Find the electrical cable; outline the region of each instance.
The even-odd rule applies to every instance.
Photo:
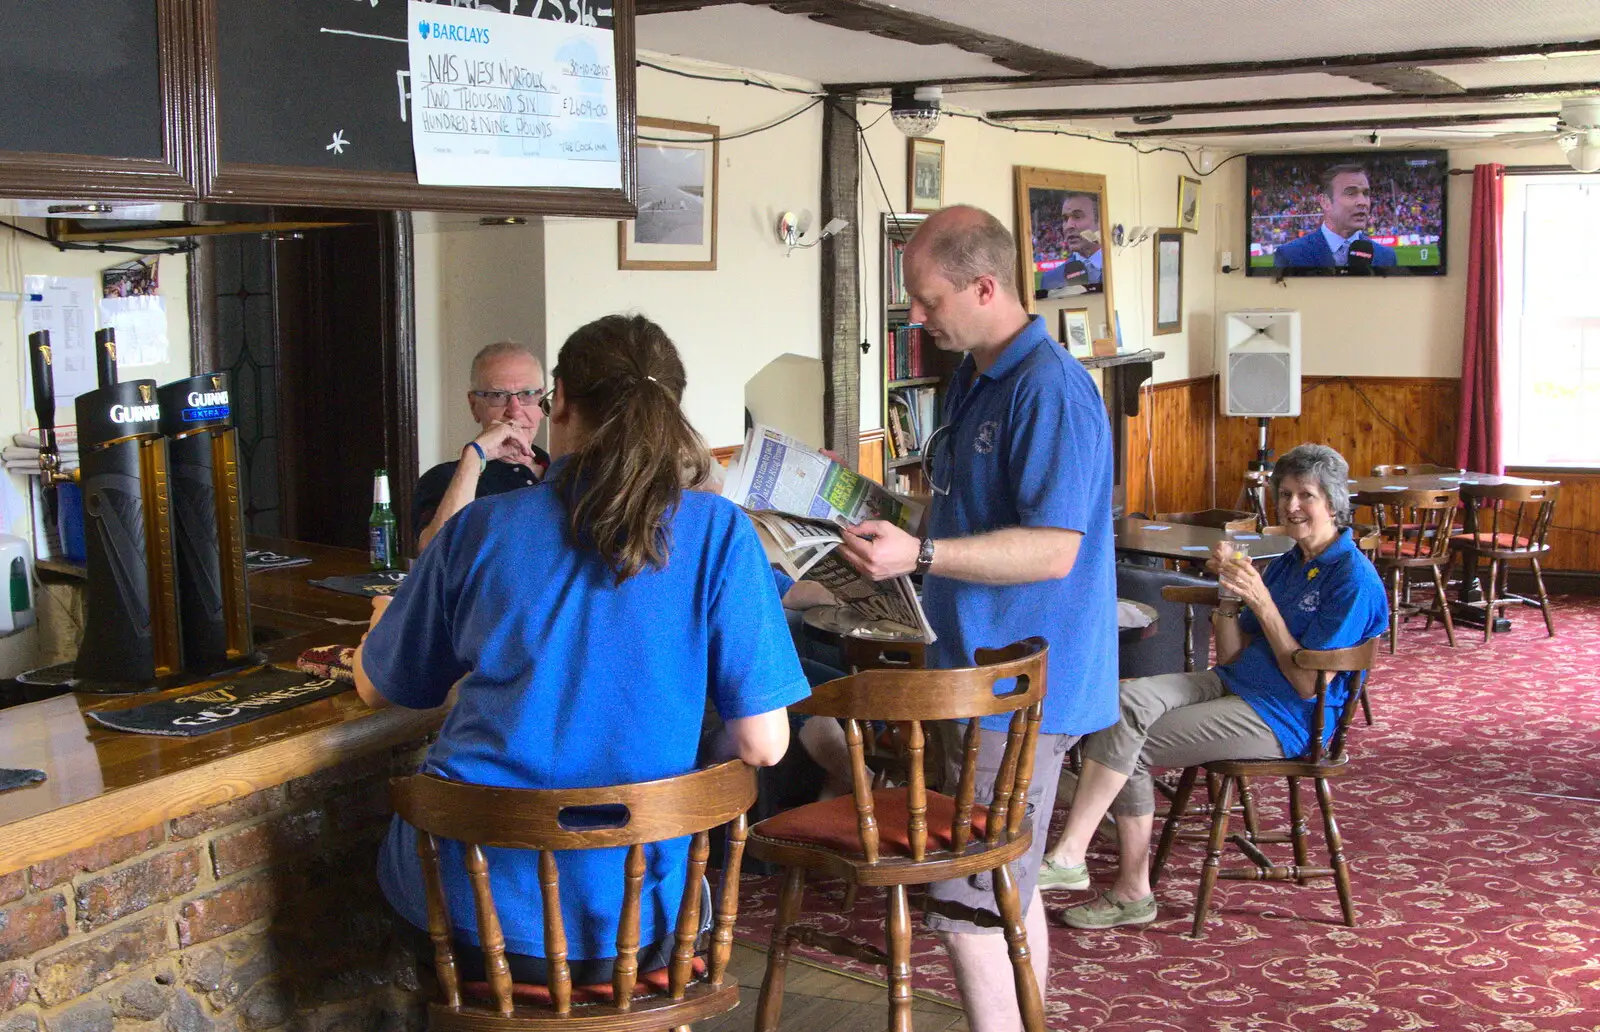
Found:
[[[749,129],[727,134],[719,134],[715,139],[720,143],[755,135],[777,127],[811,110],[824,102],[825,98],[819,97],[800,108],[771,122]],[[647,136],[641,133],[637,136],[638,140],[653,142],[674,143],[683,143],[683,138]]]

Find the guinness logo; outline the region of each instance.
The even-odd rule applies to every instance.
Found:
[[[213,690],[184,697],[177,701],[185,703],[225,703],[238,701],[236,695],[225,688],[218,688]]]
[[[40,345],[37,349],[42,358],[45,365],[52,365],[52,350],[50,345]]]
[[[154,396],[150,384],[140,383],[137,387],[142,404],[150,404]]]
[[[222,388],[222,382],[223,378],[221,374],[213,373],[209,378],[213,391],[220,391]]]
[[[111,361],[115,362],[117,358],[116,349],[116,345],[114,341],[106,341],[105,346],[106,350]]]

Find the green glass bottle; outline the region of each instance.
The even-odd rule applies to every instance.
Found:
[[[390,503],[390,493],[387,471],[380,468],[374,472],[373,495],[373,505],[369,519],[369,556],[373,570],[388,570],[398,568],[399,558],[396,548],[397,542],[397,522]]]

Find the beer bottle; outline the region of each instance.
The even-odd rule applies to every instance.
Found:
[[[396,518],[391,508],[388,476],[384,468],[375,470],[373,486],[373,505],[369,519],[369,556],[373,570],[390,570],[398,567]]]

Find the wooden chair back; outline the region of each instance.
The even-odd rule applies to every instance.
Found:
[[[1480,551],[1507,553],[1541,553],[1548,550],[1546,540],[1560,490],[1560,483],[1535,485],[1462,485],[1461,494],[1474,511],[1473,525],[1478,536],[1476,546]]]
[[[1046,688],[1047,642],[1035,637],[995,650],[976,650],[977,667],[945,670],[883,669],[861,671],[816,687],[811,696],[790,708],[797,712],[843,720],[849,752],[861,850],[868,863],[879,862],[880,844],[872,791],[872,773],[866,764],[862,722],[876,720],[906,723],[908,836],[912,861],[924,861],[928,843],[925,721],[969,719],[957,787],[950,851],[960,855],[971,841],[979,743],[979,717],[1011,714],[1006,746],[988,814],[985,842],[992,845],[1010,841],[1022,830]],[[1010,690],[996,695],[996,682],[1016,679]]]
[[[1386,464],[1376,465],[1372,467],[1371,475],[1375,477],[1438,474],[1445,475],[1457,475],[1466,472],[1458,468],[1428,463],[1416,463],[1412,464]]]
[[[1193,526],[1201,526],[1225,531],[1246,533],[1255,532],[1259,523],[1255,513],[1236,510],[1217,509],[1189,512],[1157,513],[1154,518],[1157,522]]]
[[[1194,672],[1198,661],[1198,645],[1195,633],[1197,607],[1215,607],[1219,601],[1219,589],[1214,586],[1168,586],[1161,588],[1163,600],[1184,606],[1184,672]]]
[[[919,641],[892,641],[864,638],[853,635],[840,635],[840,649],[848,672],[853,673],[875,669],[919,669],[924,668],[926,645]]]
[[[1352,503],[1370,506],[1374,512],[1380,543],[1378,561],[1401,566],[1415,566],[1441,564],[1448,561],[1455,514],[1460,502],[1459,491],[1455,489],[1441,490],[1408,489],[1397,491],[1363,492],[1352,497]]]
[[[1316,704],[1313,711],[1310,749],[1305,759],[1314,766],[1326,763],[1338,764],[1345,761],[1347,732],[1356,711],[1360,708],[1368,674],[1375,662],[1379,638],[1375,637],[1352,647],[1336,650],[1297,650],[1293,655],[1294,664],[1300,669],[1316,671]],[[1327,695],[1331,674],[1350,672],[1347,695],[1338,713],[1332,739],[1324,746]]]
[[[739,760],[652,782],[598,788],[539,790],[493,787],[453,781],[426,773],[391,780],[390,795],[396,813],[416,829],[436,968],[445,1007],[465,1011],[455,959],[437,840],[443,838],[462,842],[494,1010],[502,1018],[513,1015],[513,989],[499,917],[491,891],[485,847],[538,851],[550,1006],[553,1016],[566,1017],[572,1012],[572,987],[554,851],[628,847],[621,875],[624,887],[610,1006],[597,1008],[598,1016],[629,1013],[637,981],[645,845],[691,835],[688,871],[674,935],[675,945],[668,973],[668,998],[682,1001],[690,990],[695,944],[701,924],[701,886],[709,855],[709,829],[727,824],[729,846],[714,914],[712,945],[705,980],[713,990],[722,987],[731,950],[748,809],[756,800],[755,771]],[[617,813],[618,823],[601,827],[570,828],[563,817],[575,809],[600,807]],[[687,1016],[664,1025],[686,1024],[695,1018]]]

